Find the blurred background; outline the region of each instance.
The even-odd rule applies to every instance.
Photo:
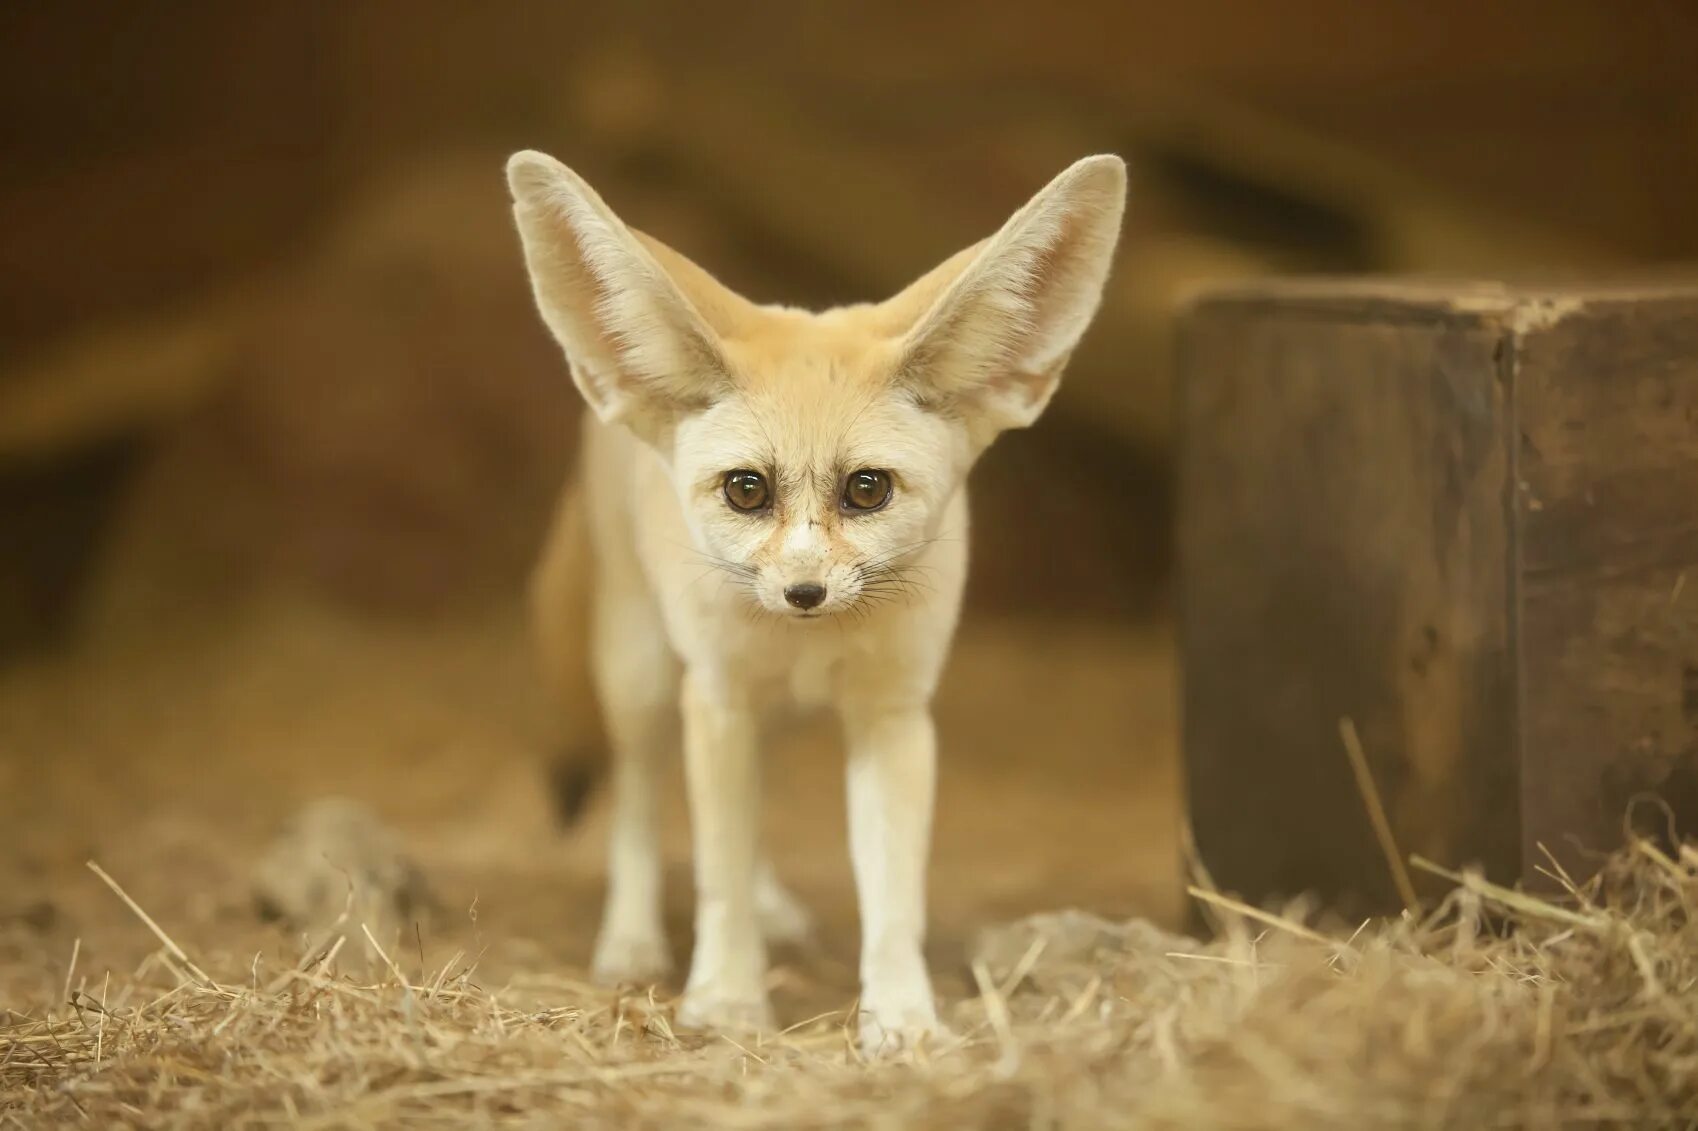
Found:
[[[527,961],[581,962],[596,905],[599,832],[555,829],[545,787],[547,712],[533,694],[517,599],[551,503],[572,461],[578,400],[530,305],[500,171],[513,148],[543,148],[578,168],[628,221],[671,243],[755,299],[817,305],[882,297],[994,227],[1059,169],[1085,153],[1114,150],[1131,162],[1134,185],[1119,267],[1097,323],[1041,426],[999,443],[977,474],[971,605],[942,705],[945,772],[936,864],[940,949],[983,920],[1067,901],[1171,920],[1178,909],[1174,681],[1166,621],[1171,311],[1191,286],[1270,272],[1658,273],[1698,258],[1698,4],[1593,0],[971,4],[252,3],[183,0],[168,6],[62,3],[0,10],[0,916],[47,937],[89,934],[103,904],[76,902],[86,855],[124,862],[132,886],[208,932],[244,924],[244,863],[295,805],[328,792],[358,796],[409,836],[450,904],[478,893]],[[801,735],[769,773],[795,880],[853,947],[837,766],[828,735]]]

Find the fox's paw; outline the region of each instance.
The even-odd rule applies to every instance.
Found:
[[[757,992],[753,995],[725,993],[710,987],[687,989],[677,1011],[676,1020],[680,1028],[745,1034],[771,1031],[774,1027],[773,1015],[764,993]]]
[[[592,966],[592,977],[597,983],[608,986],[630,985],[645,986],[663,981],[673,970],[669,947],[664,937],[657,933],[604,933],[598,938]]]
[[[956,1035],[938,1020],[934,1005],[928,1000],[905,1007],[869,1009],[863,1005],[859,1015],[859,1041],[862,1054],[869,1058],[888,1058],[912,1053],[919,1049],[935,1052],[958,1041]]]

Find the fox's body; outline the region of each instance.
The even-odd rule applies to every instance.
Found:
[[[841,720],[848,750],[851,854],[862,904],[862,1040],[869,1049],[912,1041],[938,1024],[921,949],[936,745],[929,705],[949,650],[966,576],[967,470],[998,431],[1032,422],[1052,394],[1067,356],[1094,312],[1118,229],[1125,174],[1117,158],[1094,158],[1070,168],[993,238],[957,255],[888,302],[814,313],[747,303],[670,249],[623,226],[586,184],[548,157],[521,153],[508,169],[538,302],[595,414],[586,421],[581,469],[563,502],[534,580],[533,599],[543,663],[569,720],[613,753],[614,808],[609,897],[594,965],[608,980],[650,979],[667,969],[654,812],[655,765],[683,740],[697,874],[697,942],[679,1018],[686,1024],[762,1026],[770,1022],[764,992],[765,936],[800,932],[806,924],[757,848],[758,743],[767,722],[792,710],[831,709]]]

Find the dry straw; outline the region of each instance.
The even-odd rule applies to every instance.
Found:
[[[1014,927],[976,962],[980,995],[953,1008],[958,1041],[893,1063],[864,1063],[848,1038],[848,1015],[819,1017],[771,1038],[742,1042],[674,1033],[670,1002],[550,977],[487,988],[463,957],[410,977],[387,955],[376,976],[338,973],[339,941],[315,948],[290,967],[189,957],[135,904],[129,906],[159,936],[163,950],[139,971],[35,1016],[11,1016],[0,1030],[0,1124],[222,1128],[244,1126],[889,1127],[1258,1128],[1698,1126],[1698,852],[1634,840],[1587,883],[1550,900],[1462,874],[1434,909],[1337,934],[1289,913],[1249,907],[1202,887],[1222,927],[1210,944],[1081,916],[1041,918]]]

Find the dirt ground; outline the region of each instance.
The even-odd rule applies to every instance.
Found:
[[[407,966],[434,967],[460,947],[475,955],[486,986],[521,976],[582,973],[599,914],[605,796],[571,832],[558,829],[544,787],[541,717],[516,616],[483,613],[429,626],[356,620],[299,602],[268,600],[218,622],[129,639],[92,641],[0,676],[0,1007],[38,1014],[78,985],[97,997],[107,970],[122,976],[157,946],[145,927],[84,865],[97,860],[189,954],[226,964],[260,952],[292,962],[303,941],[257,918],[249,880],[254,860],[285,817],[313,798],[343,794],[368,804],[399,832],[423,869],[437,905],[403,946]],[[932,876],[932,963],[946,997],[968,993],[963,948],[979,926],[1066,905],[1172,923],[1179,913],[1175,731],[1170,644],[1165,631],[980,618],[965,626],[938,707],[944,754]],[[782,1021],[847,1006],[853,997],[856,915],[845,840],[840,754],[829,732],[802,734],[771,753],[767,769],[769,833],[781,871],[819,918],[817,943],[775,955],[775,1001]],[[686,816],[675,770],[669,821],[669,904],[678,955],[687,954],[690,903]]]
[[[977,927],[1067,905],[1170,921],[1177,911],[1171,661],[1161,632],[978,620],[966,630],[940,706],[945,756],[934,875],[932,962],[956,1040],[900,1060],[862,1061],[851,1042],[855,914],[843,847],[838,758],[819,735],[774,752],[770,825],[779,865],[823,919],[818,943],[777,953],[772,992],[785,1032],[757,1042],[673,1032],[667,1000],[591,987],[582,980],[600,897],[601,806],[570,836],[555,830],[543,789],[522,646],[507,619],[390,628],[275,606],[171,638],[96,645],[6,677],[0,689],[4,847],[0,912],[0,1125],[225,1128],[238,1126],[811,1127],[1230,1129],[1258,1128],[1692,1126],[1696,1120],[1698,852],[1635,844],[1607,862],[1606,876],[1559,905],[1468,876],[1429,912],[1338,929],[1201,893],[1222,928],[1209,942],[1078,914],[1021,920],[974,949],[973,982],[961,970]],[[333,791],[368,800],[407,840],[436,891],[440,912],[391,938],[385,961],[366,962],[361,941],[331,955],[257,919],[247,881],[257,850],[300,803]],[[673,790],[671,919],[682,951],[688,912],[683,815]],[[132,911],[83,864],[93,858],[138,902]],[[146,913],[183,953],[169,960],[141,922]]]

